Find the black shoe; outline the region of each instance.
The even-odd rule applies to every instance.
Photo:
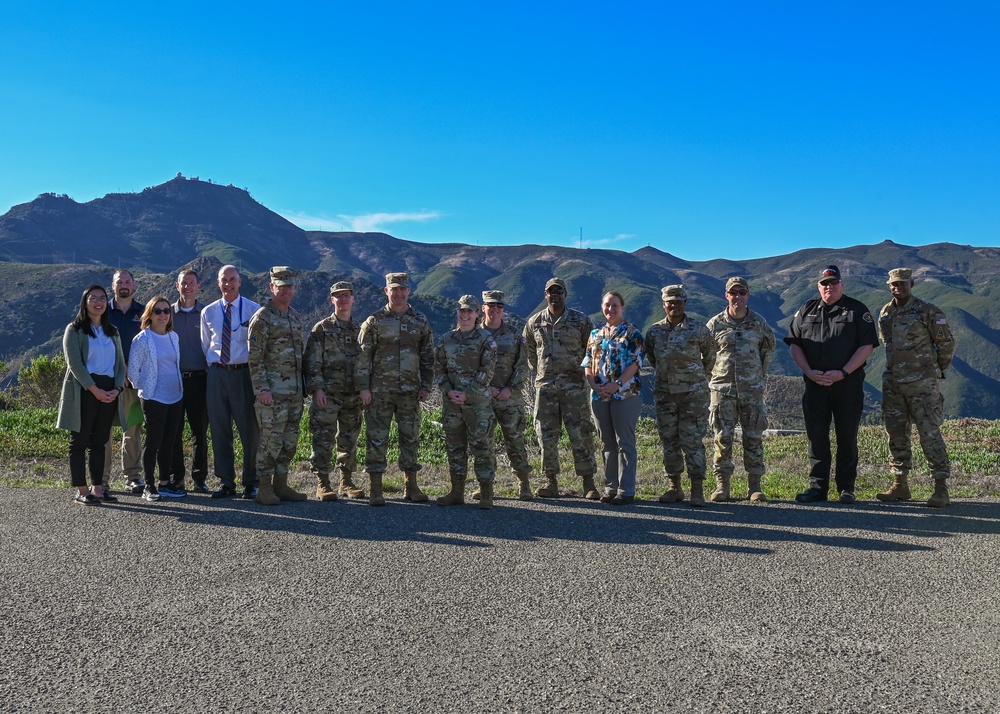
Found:
[[[617,496],[610,502],[614,505],[630,505],[635,501],[634,496]]]
[[[856,498],[855,494],[851,491],[844,490],[840,492],[839,502],[842,504],[853,504],[856,502]]]
[[[242,499],[247,500],[254,500],[258,493],[258,488],[254,486],[248,486],[243,489]]]
[[[795,500],[800,503],[807,503],[826,502],[828,499],[827,494],[817,488],[810,488],[805,491],[796,495]]]
[[[195,482],[192,489],[195,493],[206,494],[211,492],[204,482]]]
[[[131,479],[127,481],[126,488],[126,492],[136,495],[141,495],[145,489],[145,485],[142,479]]]
[[[236,495],[236,491],[235,487],[226,486],[222,486],[214,492],[212,492],[211,497],[214,499],[218,499],[232,497]]]

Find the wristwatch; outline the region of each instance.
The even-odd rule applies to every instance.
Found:
[[[849,377],[851,375],[845,369],[841,369],[840,371],[845,379]]]

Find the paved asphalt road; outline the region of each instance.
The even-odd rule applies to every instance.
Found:
[[[646,503],[619,510],[573,498],[526,504],[504,500],[493,511],[391,502],[380,510],[359,502],[285,504],[273,509],[238,500],[214,501],[201,495],[152,505],[130,496],[116,506],[84,508],[71,503],[69,490],[0,488],[0,616],[0,710],[14,712],[648,712],[1000,712],[1000,502],[961,502],[940,512],[913,505],[820,506],[727,504],[702,509]]]

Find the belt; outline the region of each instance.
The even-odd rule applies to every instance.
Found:
[[[207,374],[207,370],[194,370],[190,371],[181,371],[182,378],[187,379],[187,378],[203,376]]]
[[[225,365],[217,362],[212,364],[213,367],[217,367],[228,370],[236,370],[248,368],[248,363],[229,364]]]

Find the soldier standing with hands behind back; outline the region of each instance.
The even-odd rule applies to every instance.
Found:
[[[912,270],[905,268],[897,268],[889,272],[888,282],[893,298],[880,312],[878,327],[886,352],[886,364],[883,376],[882,399],[883,420],[889,441],[890,464],[894,479],[892,487],[876,496],[879,501],[906,501],[911,496],[907,479],[912,466],[911,425],[916,423],[923,452],[933,473],[936,489],[926,505],[939,508],[950,504],[946,481],[950,475],[950,462],[940,428],[943,421],[943,397],[940,390],[940,381],[953,360],[956,344],[944,313],[936,307],[912,295]]]

